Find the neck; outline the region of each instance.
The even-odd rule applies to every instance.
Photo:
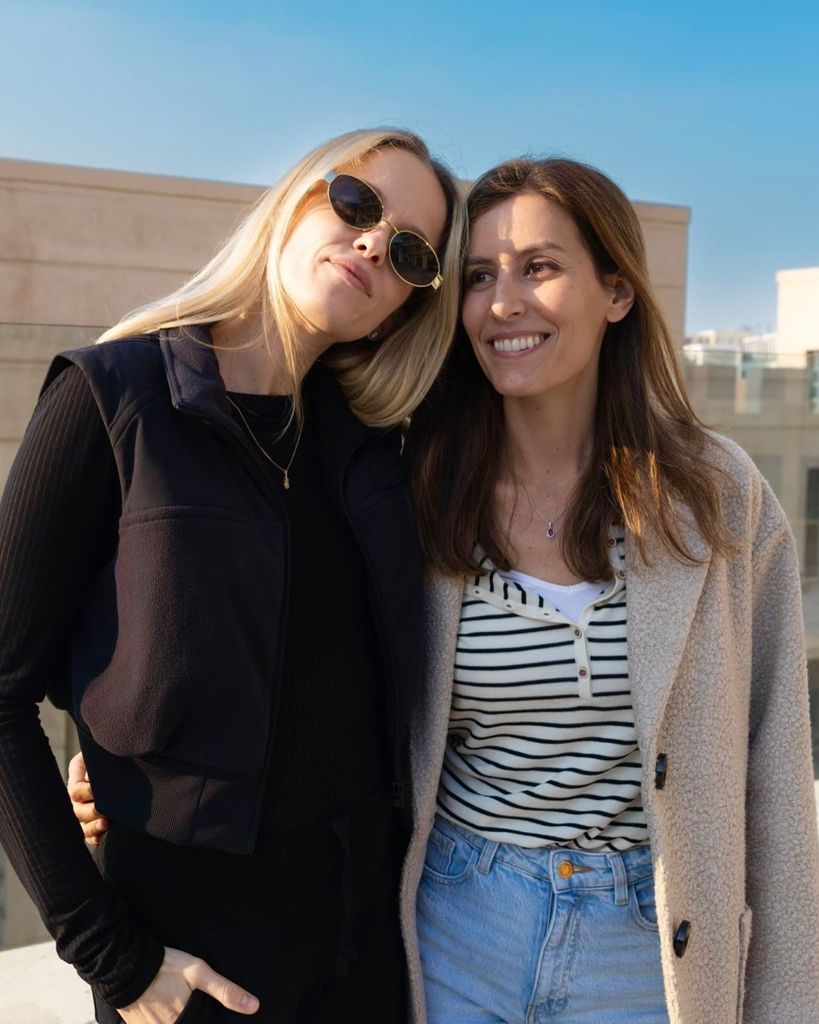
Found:
[[[549,491],[570,489],[585,470],[592,455],[594,442],[594,413],[596,401],[596,387],[588,387],[583,395],[576,390],[551,392],[547,395],[531,397],[505,397],[504,402],[507,471],[511,479]]]
[[[260,312],[251,312],[213,325],[211,332],[221,375],[227,390],[246,394],[277,395],[293,394],[302,379],[322,353],[331,345],[330,340],[310,335],[306,332],[296,340],[299,357],[299,373],[295,378],[288,368],[280,335],[274,323],[265,324]]]

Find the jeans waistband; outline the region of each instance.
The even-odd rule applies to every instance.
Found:
[[[616,902],[624,902],[627,886],[653,874],[651,851],[648,843],[623,851],[608,851],[590,852],[563,846],[551,846],[527,848],[508,843],[500,843],[480,835],[438,814],[435,819],[435,827],[452,840],[465,842],[478,851],[477,871],[487,873],[495,860],[516,870],[548,881],[556,892],[564,892],[597,889],[614,889]]]

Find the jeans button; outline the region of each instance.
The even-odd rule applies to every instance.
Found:
[[[568,860],[562,860],[558,866],[558,874],[563,878],[568,878],[572,876],[574,869],[572,862]]]

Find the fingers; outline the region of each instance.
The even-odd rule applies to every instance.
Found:
[[[69,761],[67,788],[75,817],[81,823],[86,842],[92,845],[98,845],[102,835],[109,827],[108,820],[100,814],[96,807],[83,756],[80,752]]]
[[[203,961],[197,961],[185,974],[192,987],[201,989],[228,1009],[243,1014],[255,1014],[259,1007],[259,1002],[257,998],[239,986],[231,982],[216,972]]]
[[[69,788],[73,783],[80,782],[88,782],[88,778],[85,764],[82,752],[78,753],[70,760],[68,768],[68,782]]]
[[[67,784],[67,789],[72,802],[85,805],[92,805],[94,799],[91,787],[88,782],[74,781],[69,780]]]
[[[110,828],[108,818],[100,817],[89,822],[81,824],[86,843],[95,846],[99,844],[103,835]]]

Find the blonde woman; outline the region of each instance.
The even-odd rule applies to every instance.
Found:
[[[398,928],[397,879],[406,837],[407,734],[421,671],[421,562],[406,500],[398,427],[431,385],[444,359],[456,322],[462,217],[453,180],[410,132],[386,130],[349,133],[311,152],[264,197],[210,263],[179,291],[126,318],[92,346],[55,359],[9,480],[0,517],[0,839],[57,941],[58,950],[94,988],[98,1021],[143,1024],[234,1020],[239,1012],[265,1023],[398,1020],[405,1015],[405,965]],[[44,694],[72,712],[107,833],[91,864],[36,714]]]

